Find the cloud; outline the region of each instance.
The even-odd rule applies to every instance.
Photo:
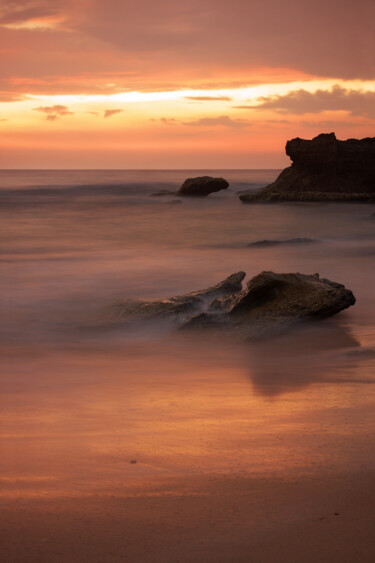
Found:
[[[2,8],[0,14],[0,27],[12,29],[41,29],[53,27],[55,23],[61,20],[59,16],[59,11],[54,0],[47,1],[23,0],[19,0],[16,2],[5,0],[2,4]]]
[[[349,89],[336,85],[330,90],[318,90],[312,93],[302,89],[292,91],[285,95],[278,95],[266,97],[258,97],[258,105],[246,106],[235,106],[244,109],[244,108],[261,110],[266,109],[270,109],[280,113],[300,115],[308,113],[320,113],[324,111],[346,111],[355,116],[361,116],[369,118],[375,118],[375,91],[368,91]]]
[[[23,99],[23,96],[21,96],[14,94],[6,92],[0,91],[0,103],[4,103],[13,102],[19,101]]]
[[[78,17],[72,24],[76,30],[111,47],[126,57],[131,53],[135,66],[147,60],[149,72],[177,74],[182,79],[195,69],[200,76],[207,76],[207,80],[219,72],[229,76],[239,67],[251,81],[251,69],[267,67],[297,69],[311,75],[342,78],[373,78],[375,74],[375,64],[373,54],[375,47],[375,3],[371,0],[364,0],[354,3],[349,0],[301,0],[297,2],[274,0],[253,0],[249,3],[242,0],[191,0],[187,3],[178,3],[173,0],[158,2],[138,0],[130,5],[122,0],[101,0],[88,0]],[[218,41],[217,37],[225,37],[225,41]]]
[[[235,120],[227,116],[220,116],[213,118],[209,117],[182,123],[183,125],[203,127],[219,126],[223,126],[233,128],[239,128],[246,127],[252,124],[243,120]]]
[[[157,122],[159,121],[165,125],[172,125],[177,123],[176,119],[174,118],[170,118],[162,117],[157,119],[153,118],[150,118],[149,121],[153,122]]]
[[[302,121],[298,123],[303,126],[310,127],[317,127],[321,130],[324,129],[328,131],[334,130],[337,128],[346,128],[357,127],[363,124],[359,122],[355,122],[334,120],[326,120],[317,122],[311,121]]]
[[[79,2],[72,0],[0,0],[0,43],[5,46],[0,50],[0,78],[9,92],[24,94],[104,94],[130,90],[141,91],[218,88],[295,80],[324,77],[342,79],[373,79],[375,75],[375,2],[368,0],[353,3],[349,0],[301,0],[297,2],[274,0],[231,0],[191,0],[187,3],[170,0],[155,2],[148,0],[105,0],[86,0]],[[23,79],[29,82],[13,84],[12,79]],[[48,27],[48,32],[40,28],[39,23]],[[225,41],[218,41],[217,37],[225,37]]]
[[[162,123],[169,125],[167,124],[172,124],[176,122],[176,119],[174,118],[169,118],[164,117],[160,118],[160,120]]]
[[[47,121],[54,121],[60,117],[70,115],[74,115],[74,113],[70,111],[68,107],[63,105],[56,105],[52,106],[41,106],[33,109],[36,111],[46,114],[46,117]]]
[[[109,109],[104,111],[104,118],[108,118],[116,114],[123,112],[123,110],[121,109]]]
[[[188,96],[184,98],[188,100],[199,101],[232,101],[232,98],[227,96]]]

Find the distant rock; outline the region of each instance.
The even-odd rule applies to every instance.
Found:
[[[334,133],[319,135],[311,140],[296,138],[286,142],[286,154],[292,159],[292,165],[284,170],[272,184],[253,193],[240,195],[240,200],[245,203],[261,202],[298,201],[314,201],[375,202],[375,138],[351,139],[344,141],[337,140]]]
[[[281,240],[266,240],[268,239],[253,242],[247,245],[249,247],[261,248],[265,248],[275,246],[284,245],[315,244],[321,242],[321,241],[317,239],[305,238],[301,238],[296,238]]]
[[[175,195],[178,193],[175,191],[164,189],[157,192],[152,193],[151,196],[154,197],[159,197],[166,196]]]
[[[212,193],[220,191],[228,188],[229,184],[225,179],[221,178],[216,178],[208,176],[201,177],[191,178],[186,179],[176,194],[180,196],[199,197],[203,197],[207,196]]]
[[[190,329],[200,329],[215,328],[242,339],[253,338],[281,330],[301,320],[322,319],[333,315],[356,303],[352,292],[342,285],[320,277],[319,274],[307,275],[297,273],[281,274],[270,272],[263,272],[250,280],[243,291],[242,282],[245,276],[245,272],[237,272],[218,284],[207,289],[168,299],[149,301],[123,301],[115,305],[112,312],[117,322],[130,323],[141,321],[164,321],[177,328]]]

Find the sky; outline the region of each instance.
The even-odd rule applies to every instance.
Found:
[[[371,0],[193,0],[186,2],[168,0],[0,0],[0,168],[93,168],[146,169],[281,168],[289,163],[284,150],[286,140],[295,137],[311,138],[322,132],[335,132],[339,139],[375,136],[375,2]]]

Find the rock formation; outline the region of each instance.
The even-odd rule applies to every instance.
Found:
[[[333,315],[354,304],[355,299],[351,291],[342,285],[320,277],[319,274],[307,275],[297,273],[281,274],[270,272],[263,272],[250,280],[242,291],[242,281],[245,276],[245,272],[237,272],[217,285],[207,289],[168,299],[151,301],[124,301],[116,305],[113,312],[118,321],[126,323],[137,321],[166,321],[178,328],[200,329],[215,328],[242,338],[255,338],[271,332],[279,331],[300,320],[323,319]]]
[[[292,159],[292,165],[281,172],[276,181],[254,193],[240,194],[240,200],[245,203],[260,202],[287,201],[375,201],[375,138],[351,139],[344,141],[337,140],[334,133],[319,135],[311,140],[296,138],[286,142],[286,154]]]
[[[199,197],[203,197],[207,196],[211,193],[220,191],[228,188],[229,184],[225,179],[221,178],[216,178],[208,176],[204,176],[202,177],[190,178],[186,179],[178,191],[176,195],[182,196]]]

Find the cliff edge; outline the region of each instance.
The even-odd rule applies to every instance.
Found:
[[[334,133],[323,133],[310,140],[295,138],[286,142],[286,154],[292,159],[292,165],[282,171],[275,182],[253,193],[242,194],[240,198],[243,203],[285,201],[361,201],[366,202],[375,201],[375,138],[337,140]]]

